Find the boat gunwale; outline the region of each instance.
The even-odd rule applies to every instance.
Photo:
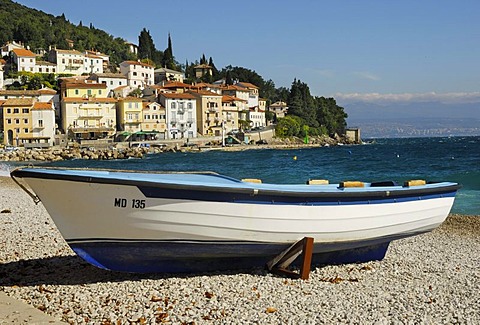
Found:
[[[150,171],[120,170],[108,169],[93,169],[45,167],[20,167],[10,172],[12,178],[18,177],[23,178],[37,178],[92,183],[119,185],[126,185],[130,186],[192,191],[205,191],[221,193],[244,194],[252,196],[300,197],[311,198],[359,198],[363,199],[368,198],[376,199],[409,197],[431,195],[438,195],[455,192],[462,187],[460,184],[449,182],[436,182],[433,184],[439,184],[446,183],[443,186],[427,187],[425,185],[412,187],[392,186],[382,187],[382,189],[365,191],[360,188],[349,189],[336,187],[334,191],[287,191],[279,189],[267,189],[261,188],[261,184],[245,183],[235,178],[208,171],[190,172],[164,171],[166,172]],[[244,184],[244,187],[235,187],[208,185],[184,184],[143,180],[121,179],[117,179],[110,177],[100,177],[81,175],[56,174],[47,172],[42,172],[41,169],[47,170],[78,171],[97,171],[119,173],[168,174],[194,174],[209,175],[225,179],[230,180],[236,184]],[[305,185],[311,190],[316,185]],[[319,185],[319,189],[323,185]]]

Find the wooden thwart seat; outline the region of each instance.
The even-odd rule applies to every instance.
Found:
[[[262,183],[262,180],[260,179],[249,178],[245,178],[240,180],[243,182],[256,183]]]
[[[306,184],[309,185],[327,185],[329,184],[329,180],[323,179],[312,179],[308,180]]]

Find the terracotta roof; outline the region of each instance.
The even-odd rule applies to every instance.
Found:
[[[74,89],[78,88],[85,89],[91,88],[89,89],[97,88],[106,89],[107,87],[107,85],[103,83],[92,83],[74,82],[76,83],[71,82],[67,82],[64,87],[68,89]]]
[[[216,96],[221,97],[222,95],[217,94],[217,93],[206,90],[193,90],[188,92],[194,95],[209,96]]]
[[[124,86],[120,86],[113,89],[116,91],[120,91],[119,90],[129,87],[126,85],[122,85]]]
[[[87,98],[77,97],[64,97],[63,100],[63,102],[71,103],[72,102],[97,102],[112,103],[116,103],[117,101],[117,99],[113,98],[99,98],[91,97]]]
[[[33,109],[38,110],[52,110],[53,108],[52,103],[48,102],[38,102],[34,103]]]
[[[188,93],[163,93],[160,95],[166,98],[175,99],[195,99],[195,98],[192,94]]]
[[[193,86],[188,84],[176,81],[172,81],[174,82],[169,82],[163,85],[162,88],[190,88]]]
[[[146,67],[154,68],[154,66],[141,62],[135,61],[124,61],[120,64],[136,65],[140,65]]]
[[[234,96],[224,95],[222,97],[222,102],[231,102],[238,101],[247,102],[247,100],[241,99],[237,97]]]
[[[160,109],[164,109],[164,107],[160,104],[156,102],[143,102],[143,108],[145,108],[153,104],[155,104],[159,105]]]
[[[41,94],[55,94],[58,92],[54,90],[49,88],[41,88],[43,89],[39,89],[38,92]]]
[[[4,106],[32,106],[34,102],[34,99],[32,98],[14,98],[10,99],[7,99],[3,105]]]
[[[237,85],[241,86],[239,87],[251,88],[258,89],[259,87],[253,84],[246,82],[238,82]]]
[[[0,90],[0,95],[4,95],[19,96],[39,96],[40,94],[38,90]]]
[[[12,51],[17,55],[15,56],[22,57],[35,57],[35,54],[29,50],[23,49],[13,49]]]
[[[234,85],[228,85],[224,86],[221,86],[221,89],[225,91],[225,90],[229,91],[227,90],[232,90],[239,91],[248,92],[248,88],[247,90],[246,88]]]

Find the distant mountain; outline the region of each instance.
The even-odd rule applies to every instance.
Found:
[[[480,103],[459,103],[451,104],[431,102],[398,103],[380,104],[361,102],[344,104],[345,109],[349,116],[347,120],[349,127],[359,127],[363,138],[388,137],[408,137],[431,136],[449,136],[480,135]]]

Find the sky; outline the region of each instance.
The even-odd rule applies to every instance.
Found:
[[[401,1],[383,0],[355,0],[239,1],[147,0],[127,1],[123,0],[111,1],[61,1],[15,0],[15,2],[58,16],[64,13],[69,22],[86,26],[90,23],[116,37],[138,44],[138,36],[143,28],[148,29],[157,49],[165,50],[170,32],[175,59],[181,63],[197,61],[202,56],[211,57],[219,70],[228,65],[244,67],[255,71],[266,80],[272,79],[276,86],[290,87],[295,78],[307,83],[313,96],[335,97],[340,104],[363,102],[385,103],[427,101],[480,103],[480,0],[447,1],[443,0],[405,0]]]

